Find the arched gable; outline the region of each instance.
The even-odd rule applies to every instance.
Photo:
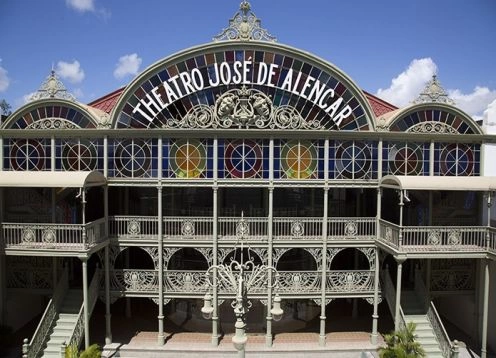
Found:
[[[66,129],[89,128],[96,128],[101,120],[94,114],[89,111],[85,106],[75,102],[62,99],[42,99],[30,103],[20,108],[10,116],[2,126],[3,129]],[[92,111],[98,111],[93,108]]]
[[[373,131],[374,116],[366,97],[350,78],[333,65],[307,53],[283,45],[254,41],[229,41],[199,46],[176,54],[152,65],[127,87],[111,115],[113,128],[215,128],[320,129]]]
[[[392,117],[388,126],[389,131],[398,132],[435,133],[472,134],[483,134],[482,129],[470,116],[452,105],[440,103],[421,103],[406,108],[399,111]]]

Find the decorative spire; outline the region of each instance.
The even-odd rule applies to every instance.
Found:
[[[416,104],[421,103],[430,103],[434,102],[455,105],[455,102],[449,97],[447,93],[441,85],[441,84],[438,80],[436,75],[434,74],[431,79],[427,84],[422,93],[412,102]]]
[[[276,38],[270,34],[269,34],[267,30],[261,27],[261,20],[257,18],[255,14],[251,11],[251,7],[249,1],[242,1],[239,10],[229,21],[229,27],[222,30],[222,32],[213,38],[214,41],[239,40],[245,41],[256,40],[275,42]]]
[[[76,97],[67,91],[67,90],[56,74],[52,66],[51,74],[47,77],[38,90],[38,91],[31,95],[28,99],[29,102],[41,99],[45,99],[56,98],[68,100],[72,101],[76,101]]]

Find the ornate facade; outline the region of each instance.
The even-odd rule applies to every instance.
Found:
[[[2,268],[2,318],[6,325],[15,320],[7,313],[25,291],[52,298],[36,334],[23,345],[26,356],[37,356],[45,347],[68,291],[81,290],[81,310],[67,343],[89,342],[89,318],[98,299],[106,310],[106,343],[112,343],[112,316],[118,300],[125,300],[129,311],[135,300],[146,298],[156,307],[158,344],[165,344],[164,323],[187,306],[190,330],[201,330],[200,303],[208,291],[213,295],[212,343],[218,342],[222,320],[233,313],[223,302],[234,300],[236,288],[223,283],[208,287],[210,267],[236,260],[252,260],[255,270],[263,265],[277,269],[251,285],[247,296],[266,313],[251,317],[253,330],[265,333],[269,347],[274,333],[306,328],[319,334],[316,344],[324,345],[332,318],[327,313],[334,301],[348,301],[352,316],[369,316],[371,341],[377,343],[379,320],[395,322],[389,328],[400,328],[418,308],[425,314],[444,357],[458,348],[443,328],[444,318],[471,337],[485,357],[494,327],[488,324],[490,283],[489,268],[496,252],[496,234],[489,221],[496,179],[485,177],[481,165],[485,144],[495,142],[472,118],[454,105],[435,76],[413,105],[400,109],[362,91],[342,70],[312,54],[277,43],[256,18],[247,2],[242,3],[239,11],[213,42],[176,53],[152,65],[123,89],[86,105],[75,101],[52,72],[31,101],[9,116],[0,129]],[[273,323],[270,311],[275,291],[281,297],[286,313],[281,324]],[[462,305],[468,315],[455,318],[451,312]],[[423,304],[414,308],[410,299]]]

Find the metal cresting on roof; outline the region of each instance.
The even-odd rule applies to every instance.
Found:
[[[75,96],[68,92],[64,85],[60,80],[53,69],[52,69],[50,74],[41,85],[37,92],[31,95],[28,99],[29,102],[42,99],[50,99],[54,98],[63,99],[76,102]]]
[[[223,31],[212,39],[216,42],[221,41],[235,40],[250,41],[250,40],[276,42],[276,37],[272,35],[265,29],[261,27],[261,22],[251,10],[251,4],[247,1],[242,1],[239,10],[229,21],[229,27],[222,30]]]
[[[414,104],[425,103],[443,103],[453,105],[455,105],[455,103],[448,95],[444,88],[443,88],[436,75],[434,74],[431,79],[427,84],[423,91],[420,94],[413,102]]]

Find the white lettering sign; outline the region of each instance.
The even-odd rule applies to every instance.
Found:
[[[205,81],[200,70],[196,68],[190,71],[186,71],[172,77],[155,87],[140,100],[133,110],[133,114],[138,113],[151,122],[164,109],[177,100],[196,92],[209,88],[225,85],[247,85],[251,84],[270,87],[275,87],[290,92],[310,101],[327,113],[337,126],[353,112],[349,105],[344,106],[344,99],[336,95],[334,89],[329,88],[314,77],[289,69],[282,79],[276,81],[279,65],[273,63],[269,64],[262,62],[258,63],[258,73],[254,76],[250,76],[254,65],[251,59],[243,61],[235,61],[232,65],[228,62],[214,63],[211,72],[209,70],[208,81]]]

